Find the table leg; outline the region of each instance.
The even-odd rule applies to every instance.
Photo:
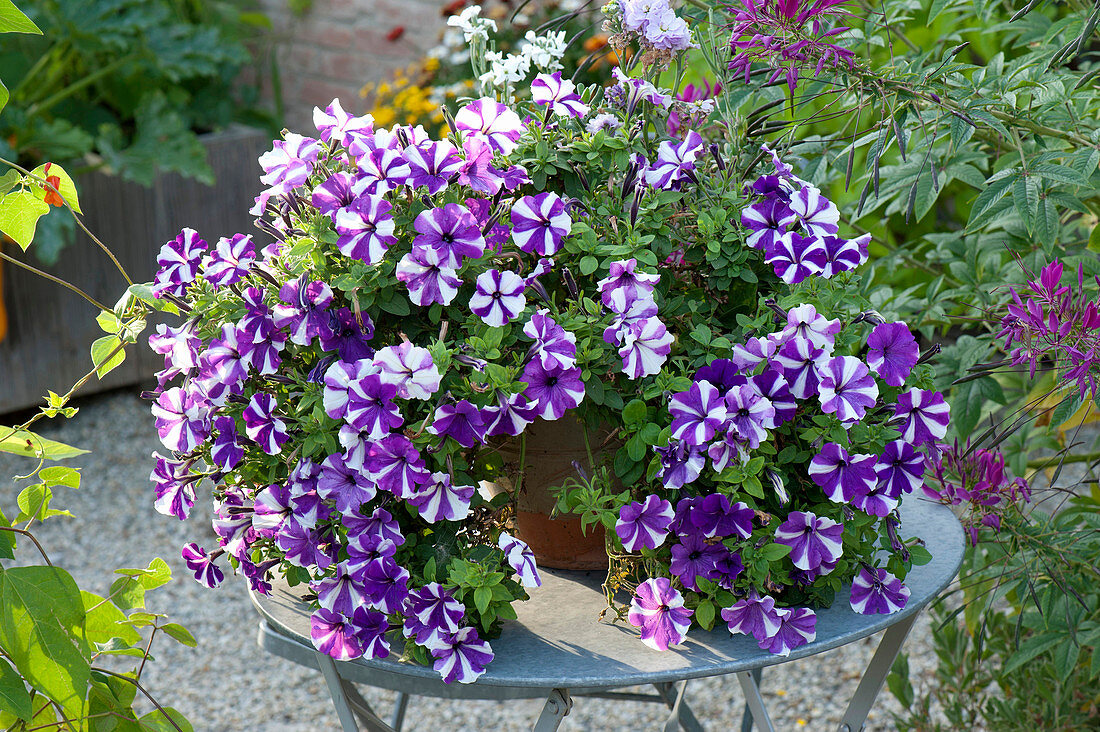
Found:
[[[399,692],[396,699],[390,725],[396,732],[401,732],[408,703],[409,695],[403,692]]]
[[[685,679],[679,686],[671,682],[653,685],[671,711],[664,728],[666,732],[673,732],[677,729],[682,729],[688,732],[703,732],[703,728],[685,699],[687,682]]]
[[[555,732],[564,718],[572,708],[573,702],[567,689],[554,689],[548,697],[541,713],[534,727],[532,732]]]
[[[746,698],[746,702],[742,717],[741,732],[751,732],[753,725],[753,716]],[[762,668],[752,669],[751,673],[754,681],[758,688],[762,677]]]
[[[909,617],[891,626],[885,631],[877,649],[867,667],[854,695],[851,700],[839,727],[840,732],[859,732],[864,729],[866,718],[899,652],[919,613],[914,613]]]
[[[765,707],[758,684],[751,671],[743,671],[736,674],[739,681],[754,722],[761,732],[776,732]]]
[[[341,678],[333,659],[325,653],[316,652],[317,664],[328,686],[343,732],[359,732],[359,727],[356,721],[356,717],[365,724],[366,732],[395,732],[394,728],[388,725],[374,713],[369,704],[359,693],[351,683]]]

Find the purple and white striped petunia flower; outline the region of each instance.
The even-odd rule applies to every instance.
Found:
[[[336,420],[344,419],[347,413],[350,402],[350,392],[353,386],[368,375],[379,372],[370,359],[362,359],[352,362],[337,360],[326,370],[323,381],[322,405],[327,415]]]
[[[234,418],[222,415],[213,420],[213,427],[218,432],[211,449],[211,461],[224,472],[231,471],[240,461],[244,455],[244,449],[240,444]]]
[[[798,408],[798,403],[793,395],[785,378],[779,371],[772,368],[768,368],[759,374],[751,378],[760,393],[769,400],[773,408],[775,427],[794,418]]]
[[[409,595],[407,586],[410,576],[408,570],[401,566],[390,556],[380,556],[366,564],[357,575],[362,583],[368,603],[371,607],[389,615],[400,611]]]
[[[162,386],[180,374],[190,374],[198,365],[199,352],[203,345],[202,341],[195,333],[193,324],[185,323],[175,328],[162,323],[157,325],[156,332],[147,339],[151,350],[164,356],[165,370],[158,373],[158,383]]]
[[[759,642],[759,647],[775,655],[787,657],[793,649],[811,642],[816,638],[816,615],[810,608],[780,608],[776,610],[779,621],[779,625],[775,632],[768,638]]]
[[[470,310],[487,324],[494,327],[502,326],[519,316],[527,303],[524,292],[526,286],[524,279],[514,272],[507,270],[502,271],[494,268],[483,272],[476,278],[475,293],[469,302]]]
[[[321,141],[326,143],[332,141],[339,144],[343,144],[356,134],[362,135],[372,133],[374,118],[369,114],[360,117],[356,117],[343,110],[339,100],[335,98],[324,110],[314,107],[313,114],[313,122],[319,133]]]
[[[523,327],[523,333],[535,341],[532,349],[544,368],[572,368],[576,362],[576,336],[556,323],[550,315],[548,309],[538,309]]]
[[[622,359],[622,371],[629,378],[635,380],[659,373],[669,354],[674,337],[657,317],[649,317],[634,322],[621,330],[621,339],[618,354]]]
[[[410,592],[406,601],[405,618],[402,632],[406,637],[414,639],[416,643],[429,648],[439,644],[444,635],[456,633],[459,629],[459,624],[465,612],[465,606],[454,598],[452,594],[438,583],[433,582]]]
[[[899,498],[888,493],[888,486],[881,482],[877,482],[868,493],[855,496],[851,502],[852,507],[872,516],[885,517],[897,508],[899,502]]]
[[[775,275],[788,284],[797,284],[810,276],[822,274],[826,261],[826,254],[823,242],[815,236],[804,237],[796,232],[788,231],[775,238],[770,249],[766,252],[765,263],[772,265]]]
[[[533,588],[541,586],[541,578],[538,571],[534,554],[526,543],[502,531],[498,538],[498,546],[505,555],[505,560],[516,573],[524,587]]]
[[[354,195],[359,196],[367,194],[381,196],[407,183],[411,170],[410,166],[400,150],[392,147],[370,147],[362,151],[357,160],[359,176],[352,189]],[[353,145],[353,155],[355,150]]]
[[[842,423],[853,423],[863,418],[867,410],[874,405],[879,393],[878,386],[866,365],[855,356],[839,356],[830,359],[820,373],[820,382],[818,392],[823,412],[836,415]]]
[[[156,460],[150,479],[154,484],[155,496],[154,506],[156,511],[164,515],[173,516],[182,521],[187,519],[195,499],[194,485],[200,476],[193,476],[189,471],[189,463],[172,460],[155,452],[151,454]]]
[[[788,231],[797,218],[785,201],[777,197],[767,197],[748,206],[743,210],[741,219],[742,225],[751,231],[746,240],[748,245],[765,252],[771,252],[774,248],[776,241]]]
[[[863,566],[853,580],[851,587],[850,605],[854,611],[860,614],[891,614],[904,608],[910,595],[910,590],[896,577],[884,569]]]
[[[254,511],[252,517],[252,528],[258,533],[267,537],[272,537],[286,520],[292,517],[294,510],[290,489],[284,484],[275,483],[268,486],[256,494],[254,501]]]
[[[416,495],[408,500],[409,504],[416,508],[422,517],[431,524],[441,520],[452,521],[462,521],[469,515],[471,502],[475,490],[475,486],[452,486],[449,474],[440,472],[431,473],[431,480],[419,489]]]
[[[794,338],[803,338],[812,342],[815,347],[823,349],[826,354],[831,354],[834,347],[835,336],[841,329],[840,319],[829,319],[818,313],[812,304],[803,304],[795,307],[788,311],[786,324],[781,337],[784,342]]]
[[[192,571],[196,580],[205,587],[212,589],[220,585],[224,578],[222,570],[214,564],[213,559],[206,551],[195,543],[191,542],[185,545],[182,550],[182,557],[188,569]]]
[[[377,494],[377,488],[369,476],[365,466],[362,451],[357,450],[349,453],[335,453],[328,456],[321,464],[321,471],[317,481],[317,493],[322,499],[334,501],[338,511],[345,514],[354,511],[358,511],[362,504],[369,502]]]
[[[349,173],[341,171],[331,175],[314,189],[311,195],[311,201],[314,207],[321,213],[328,216],[334,221],[338,211],[350,205],[357,197],[353,190],[356,179]]]
[[[404,149],[403,155],[410,168],[407,180],[411,188],[426,187],[428,195],[433,195],[446,189],[451,179],[455,177],[463,166],[463,161],[454,145],[446,141],[427,141]]]
[[[310,281],[308,272],[298,278],[286,283],[280,288],[279,295],[281,302],[272,309],[273,321],[276,328],[289,330],[289,339],[294,343],[304,346],[311,345],[314,339],[331,333],[330,322],[330,315],[327,311],[334,298],[331,287],[326,283],[319,281]]]
[[[699,448],[679,440],[671,439],[666,447],[655,446],[654,450],[658,453],[661,463],[661,470],[658,476],[665,488],[672,489],[677,489],[691,483],[698,478],[705,464],[705,453]]]
[[[173,387],[161,393],[151,408],[159,438],[164,446],[177,452],[185,453],[190,452],[209,437],[211,428],[210,419],[212,405],[204,396],[196,392],[190,392],[178,387]]]
[[[933,443],[945,437],[950,419],[950,409],[940,392],[923,390],[914,388],[900,394],[895,409],[894,418],[900,420],[899,429],[903,440],[916,447],[926,443]]]
[[[486,667],[494,657],[489,643],[480,638],[474,627],[464,627],[454,633],[446,633],[430,646],[430,653],[436,659],[432,668],[438,672],[445,683],[456,682],[466,684],[475,682],[485,671]]]
[[[349,618],[357,608],[364,606],[367,602],[365,586],[348,569],[343,563],[336,567],[336,576],[327,576],[318,581],[310,583],[310,589],[316,593],[318,603],[322,608]]]
[[[835,204],[826,199],[818,188],[810,185],[804,185],[799,189],[791,194],[789,204],[791,211],[797,216],[804,227],[814,236],[821,237],[828,235],[835,235],[838,231],[839,211]]]
[[[414,227],[419,234],[413,241],[413,251],[431,249],[439,252],[441,265],[457,269],[462,266],[463,258],[479,258],[483,255],[486,244],[476,220],[469,210],[460,204],[449,203],[441,207],[427,209],[418,214],[414,222]]]
[[[346,618],[339,614],[323,608],[313,611],[310,620],[310,634],[314,647],[321,652],[330,656],[336,660],[345,661],[360,657],[363,653],[356,630]]]
[[[637,260],[632,258],[611,263],[609,267],[609,275],[597,283],[603,305],[618,314],[628,313],[636,301],[653,302],[654,289],[660,278],[660,274],[652,274],[636,271]],[[656,314],[656,308],[651,314]]]
[[[681,499],[677,504],[677,521],[675,527],[679,534],[684,535],[695,533],[705,538],[723,538],[734,535],[746,540],[751,536],[754,512],[743,502],[730,503],[729,498],[719,492],[704,496]]]
[[[684,599],[680,592],[671,586],[669,579],[662,577],[648,579],[639,585],[632,600],[627,620],[636,627],[641,628],[641,639],[643,643],[654,650],[665,651],[671,645],[682,643],[690,626],[692,611],[684,607]]]
[[[379,374],[369,373],[350,385],[348,407],[344,416],[348,427],[372,440],[380,439],[390,432],[399,428],[405,423],[400,410],[393,401],[397,394],[397,386],[383,381]]]
[[[195,230],[185,227],[175,239],[164,244],[157,257],[158,269],[152,287],[153,294],[158,298],[165,294],[181,297],[185,294],[188,287],[196,278],[205,253],[208,248],[207,242],[201,238]]]
[[[853,240],[847,240],[833,236],[822,236],[826,254],[826,264],[820,276],[827,279],[832,277],[841,272],[853,270],[865,262],[869,255],[867,246],[871,239],[870,233]]]
[[[807,399],[818,393],[820,374],[827,363],[828,355],[823,349],[814,345],[810,340],[796,336],[782,345],[772,361],[772,365],[780,370],[783,378],[787,382],[790,394],[799,399]]]
[[[239,393],[241,389],[241,384],[247,377],[247,365],[241,353],[242,349],[238,341],[238,332],[233,324],[223,324],[220,338],[214,338],[207,349],[199,357],[200,368],[197,381],[201,383],[203,390],[214,403],[223,404],[228,394]]]
[[[866,495],[874,488],[877,481],[875,470],[876,459],[874,455],[861,454],[851,455],[843,448],[835,443],[830,442],[823,445],[820,452],[811,459],[809,470],[810,477],[818,485],[822,487],[829,500],[837,503],[850,502],[858,496]]]
[[[897,387],[902,386],[919,358],[919,349],[915,340],[907,325],[901,322],[877,324],[868,338],[868,347],[867,362],[870,368],[888,384]]]
[[[688,590],[698,591],[697,581],[699,577],[707,578],[713,575],[717,563],[728,551],[725,547],[719,544],[708,543],[702,533],[695,532],[680,537],[680,542],[672,545],[670,549],[671,560],[669,564],[669,571],[679,579]]]
[[[728,416],[724,396],[712,383],[705,381],[695,381],[688,391],[674,394],[670,399],[669,412],[672,418],[671,430],[673,439],[695,447],[701,446],[712,440],[720,427],[724,424]]]
[[[422,486],[430,481],[430,475],[419,452],[409,439],[402,434],[394,433],[368,446],[365,465],[371,479],[376,483],[377,487],[405,500],[413,498]]]
[[[342,254],[370,265],[375,265],[380,263],[389,247],[396,243],[394,219],[391,214],[392,205],[380,196],[367,194],[358,197],[347,206],[338,210],[335,215],[335,227],[338,234],[337,247]]]
[[[282,195],[305,183],[312,172],[321,150],[321,145],[318,140],[293,133],[287,133],[284,140],[274,142],[273,149],[261,155],[257,160],[265,172],[259,180],[269,187],[268,192],[273,195]]]
[[[513,204],[510,213],[512,225],[511,237],[520,250],[540,256],[551,256],[559,250],[562,240],[569,235],[572,221],[565,209],[565,202],[554,192],[544,192],[533,196],[523,196]]]
[[[693,130],[689,132],[683,141],[675,140],[667,140],[660,143],[656,160],[644,174],[645,182],[653,188],[663,190],[678,190],[685,180],[694,182],[694,172],[696,160],[703,147],[703,142],[699,133]]]
[[[248,437],[260,446],[264,452],[271,455],[278,454],[289,439],[285,422],[275,415],[276,403],[275,397],[269,394],[257,393],[252,396],[242,414],[245,424],[245,430]]]
[[[483,407],[481,411],[486,437],[509,435],[518,436],[537,418],[537,407],[525,395],[496,390],[496,404]]]
[[[400,531],[400,526],[390,513],[383,508],[375,508],[369,517],[357,514],[343,517],[343,523],[348,532],[349,537],[359,534],[375,536],[380,540],[390,540],[397,546],[402,546],[405,542],[405,538]]]
[[[590,110],[589,106],[583,103],[581,98],[576,92],[575,84],[570,80],[563,80],[559,70],[551,74],[539,74],[531,83],[532,101],[541,106],[549,105],[553,114],[562,117],[583,118]]]
[[[439,389],[441,376],[427,349],[415,346],[408,340],[399,345],[382,348],[375,355],[373,364],[379,368],[382,381],[397,385],[397,396],[404,399],[415,399],[426,400]]]
[[[775,599],[770,596],[760,597],[754,588],[747,596],[737,601],[730,607],[721,610],[720,615],[726,622],[730,633],[748,635],[761,642],[775,635],[780,625],[779,609],[775,608]]]
[[[897,499],[903,494],[911,492],[922,486],[925,467],[925,460],[923,454],[917,451],[905,440],[896,440],[887,444],[876,462],[875,469],[879,487],[884,494]]]
[[[395,278],[405,283],[411,301],[421,307],[427,307],[435,303],[447,305],[454,299],[462,282],[446,253],[432,248],[414,248],[411,252],[404,255],[397,265],[395,271]]]
[[[459,131],[479,133],[487,137],[495,150],[506,155],[514,149],[525,128],[519,116],[505,105],[488,96],[474,101],[460,109],[455,116],[455,124]]]
[[[835,563],[843,553],[842,539],[843,525],[826,517],[821,517],[809,512],[795,511],[790,513],[785,521],[777,528],[774,539],[775,543],[791,546],[790,557],[795,567],[804,570],[815,570],[823,564]]]
[[[567,411],[576,407],[582,402],[585,394],[585,386],[581,379],[581,369],[577,367],[564,369],[558,368],[546,369],[538,360],[532,360],[525,368],[521,380],[527,384],[523,394],[536,405],[537,415],[548,421],[560,419]]]
[[[361,647],[363,656],[369,659],[389,657],[390,645],[386,637],[389,630],[389,624],[385,614],[381,612],[361,607],[354,611],[351,618],[351,624],[354,629]]]
[[[755,384],[750,383],[730,388],[725,395],[725,405],[728,422],[750,449],[757,449],[767,438],[767,430],[776,427],[776,411],[769,399],[761,395]]]
[[[428,432],[445,437],[450,437],[464,447],[471,448],[476,444],[484,442],[485,432],[486,427],[480,410],[465,398],[456,402],[442,404],[436,409],[431,423],[428,428]]]
[[[212,252],[203,260],[203,277],[215,290],[239,281],[246,276],[256,257],[255,245],[251,236],[237,233],[230,238],[226,237],[220,238]]]
[[[643,548],[654,549],[662,545],[667,537],[674,514],[671,503],[650,493],[643,502],[633,502],[621,507],[615,530],[626,551],[637,552]]]

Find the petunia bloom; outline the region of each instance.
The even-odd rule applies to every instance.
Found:
[[[523,196],[513,204],[511,209],[512,239],[521,250],[541,256],[551,256],[559,250],[562,240],[569,235],[571,227],[571,219],[565,208],[565,202],[554,192],[544,192],[533,196]]]
[[[541,578],[538,571],[534,554],[526,543],[512,536],[506,532],[501,532],[498,538],[498,546],[505,555],[505,560],[516,573],[524,587],[533,588],[541,586]]]
[[[915,339],[907,326],[900,322],[880,324],[873,329],[868,339],[868,347],[867,362],[870,368],[888,384],[897,387],[902,386],[919,357],[919,349]]]
[[[650,578],[639,585],[632,600],[627,620],[636,627],[641,628],[641,639],[644,644],[655,650],[664,651],[671,645],[682,643],[685,638],[689,627],[692,611],[684,607],[684,599],[679,591],[671,587],[670,581],[665,577]]]
[[[842,539],[843,525],[826,517],[818,516],[810,512],[794,511],[789,514],[787,518],[776,530],[774,541],[791,547],[790,557],[795,567],[804,570],[818,569],[822,564],[835,563],[843,552]]]
[[[820,371],[821,376],[818,394],[823,412],[836,415],[843,423],[856,422],[864,417],[867,410],[874,405],[879,393],[878,386],[864,363],[854,356],[839,356],[830,359]]]
[[[891,614],[904,608],[910,595],[910,590],[896,577],[884,569],[870,568],[863,566],[853,580],[851,587],[850,605],[854,611],[860,614]]]
[[[494,268],[480,273],[475,282],[475,293],[469,302],[470,310],[487,324],[494,327],[502,326],[519,316],[527,303],[524,292],[526,286],[522,277],[508,270],[501,271]]]
[[[621,507],[615,529],[617,535],[627,552],[637,552],[643,548],[654,549],[663,544],[668,535],[674,512],[669,502],[650,493],[643,502],[633,502]]]
[[[445,633],[430,648],[431,655],[436,659],[432,668],[439,673],[445,683],[457,682],[464,684],[474,683],[485,671],[486,667],[494,657],[489,643],[480,638],[474,627],[464,627],[454,633]]]
[[[894,419],[900,419],[901,438],[915,447],[927,443],[933,443],[945,437],[950,419],[950,409],[940,392],[928,391],[914,388],[900,394],[895,408]]]

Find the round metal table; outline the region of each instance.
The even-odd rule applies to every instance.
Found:
[[[434,669],[392,659],[337,662],[313,649],[309,636],[311,611],[296,590],[276,581],[270,596],[252,594],[252,600],[261,617],[258,641],[265,650],[323,672],[345,732],[363,729],[385,732],[400,729],[409,695],[462,699],[546,698],[546,703],[534,730],[555,730],[572,705],[572,696],[595,696],[665,703],[671,710],[666,730],[701,730],[684,697],[687,679],[735,674],[747,699],[741,729],[773,729],[758,686],[761,668],[814,655],[886,630],[840,725],[842,732],[859,731],[918,613],[948,585],[958,570],[965,549],[962,528],[950,509],[912,496],[901,510],[902,534],[921,537],[934,559],[927,565],[913,568],[905,582],[912,594],[904,610],[890,615],[858,615],[851,610],[846,589],[838,594],[832,607],[817,612],[816,639],[783,658],[761,650],[751,637],[730,634],[720,620],[713,631],[692,630],[683,644],[661,653],[641,644],[638,629],[609,617],[597,619],[607,603],[600,587],[604,573],[542,570],[543,586],[530,592],[531,600],[515,604],[518,619],[505,622],[502,636],[490,642],[496,657],[475,684],[444,684]],[[398,702],[388,725],[375,713],[354,687],[355,682],[399,692]],[[656,694],[622,693],[613,690],[637,685],[654,685]]]

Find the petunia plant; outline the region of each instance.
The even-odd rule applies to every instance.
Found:
[[[315,111],[316,138],[287,132],[260,160],[265,188],[252,211],[264,236],[231,235],[211,244],[189,228],[163,247],[152,292],[185,314],[178,326],[161,325],[149,344],[166,358],[152,407],[162,444],[152,475],[158,510],[184,520],[205,478],[212,486],[218,547],[186,546],[183,556],[202,584],[220,584],[226,561],[262,594],[280,577],[314,603],[311,635],[317,648],[339,659],[398,655],[433,666],[446,681],[473,682],[492,658],[490,641],[540,579],[536,558],[512,525],[509,490],[495,495],[485,487],[522,483],[528,429],[566,418],[585,435],[586,460],[561,488],[559,506],[607,527],[615,578],[607,590],[633,593],[627,617],[657,649],[679,641],[692,619],[709,628],[720,609],[731,629],[752,633],[771,651],[782,654],[812,635],[813,611],[855,577],[853,605],[877,613],[905,603],[900,578],[921,553],[898,538],[897,503],[922,479],[921,446],[944,436],[948,415],[905,324],[886,322],[849,291],[867,254],[867,237],[842,238],[837,208],[765,147],[767,172],[745,186],[727,162],[721,127],[705,123],[714,101],[686,102],[659,86],[659,72],[693,44],[690,30],[665,3],[606,7],[618,44],[637,44],[634,67],[616,70],[607,88],[578,87],[559,72],[502,67],[485,43],[490,28],[464,12],[474,64],[488,93],[454,112],[445,139],[433,139],[420,127],[381,128],[333,103]],[[664,137],[674,113],[678,137]]]

